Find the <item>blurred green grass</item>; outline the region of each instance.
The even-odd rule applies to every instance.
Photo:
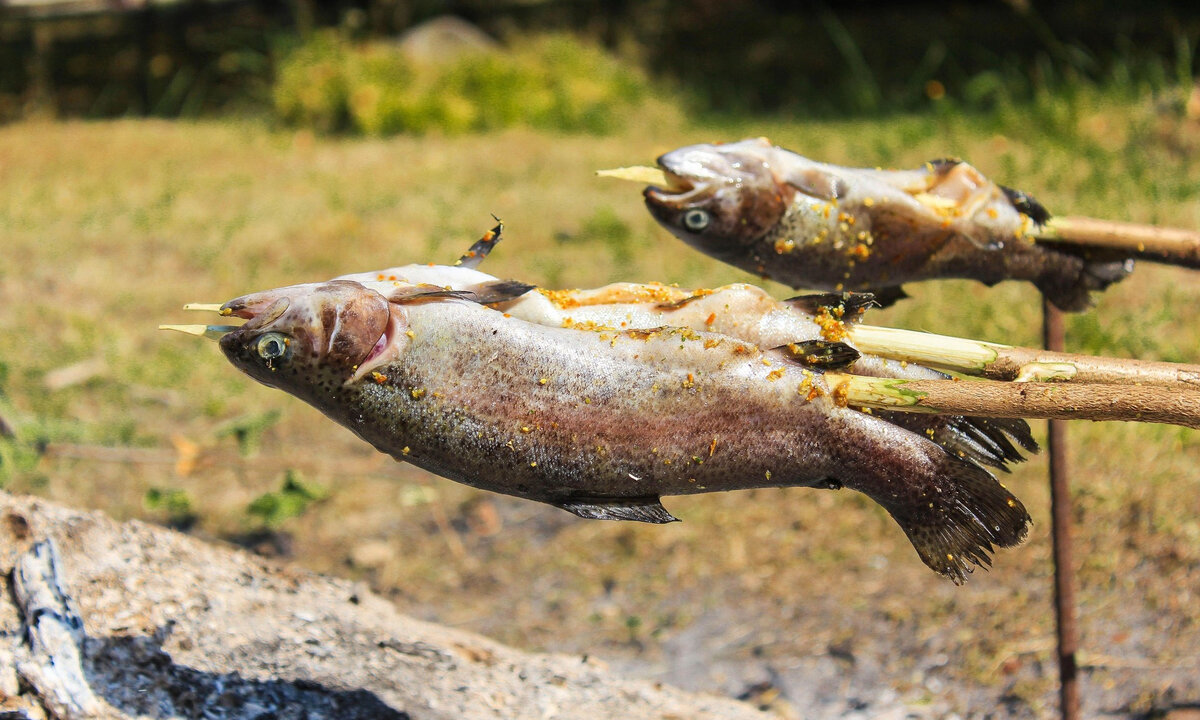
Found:
[[[260,523],[245,510],[292,472],[331,492],[327,500],[278,524],[293,535],[295,557],[310,568],[361,577],[409,611],[530,647],[660,659],[658,641],[721,607],[749,615],[755,641],[730,652],[767,659],[816,653],[867,633],[885,635],[894,651],[875,658],[905,698],[928,692],[902,679],[931,648],[950,654],[949,678],[994,702],[1003,690],[1018,693],[1036,710],[1049,708],[1053,678],[1036,662],[1002,673],[997,664],[1031,651],[1043,659],[1052,630],[1049,597],[1048,501],[1042,459],[1033,459],[1006,480],[1035,516],[1034,531],[1023,547],[998,553],[996,567],[959,590],[930,576],[882,509],[851,493],[781,490],[667,499],[668,507],[687,522],[663,528],[579,521],[555,509],[480,493],[392,462],[291,397],[257,385],[228,366],[213,345],[155,330],[156,324],[195,321],[178,308],[187,301],[220,302],[245,292],[411,262],[451,262],[500,215],[507,237],[483,268],[494,274],[559,287],[653,280],[705,287],[754,279],[686,249],[648,218],[635,186],[594,178],[595,169],[641,163],[682,144],[762,135],[808,156],[846,164],[909,166],[947,155],[962,156],[1000,182],[1027,190],[1057,212],[1200,228],[1200,125],[1182,112],[1182,95],[1129,96],[1088,88],[983,115],[944,110],[878,120],[824,122],[731,120],[715,126],[690,126],[634,116],[619,133],[597,137],[521,128],[449,137],[344,138],[268,129],[256,122],[26,122],[0,127],[0,410],[12,433],[0,439],[0,484],[128,518],[161,518],[146,493],[184,492],[201,537],[237,537]],[[1076,489],[1084,647],[1166,668],[1194,654],[1200,639],[1191,589],[1200,586],[1200,434],[1171,426],[1076,423],[1069,429]],[[1117,356],[1200,362],[1195,273],[1145,266],[1068,324],[1070,348]],[[908,288],[914,299],[872,316],[872,322],[1025,345],[1039,341],[1038,297],[1025,286],[948,282]],[[280,413],[257,437],[258,451],[243,457],[230,423]],[[1124,646],[1113,631],[1141,615],[1170,618]],[[52,372],[92,361],[91,370],[58,390],[46,387]],[[1117,671],[1098,668],[1088,682],[1100,683]],[[1149,673],[1139,680],[1152,693],[1163,692]]]

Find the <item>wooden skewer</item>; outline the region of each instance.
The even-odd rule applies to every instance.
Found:
[[[858,351],[902,361],[913,362],[944,370],[996,380],[1066,380],[1072,383],[1136,384],[1200,390],[1200,365],[1099,357],[1026,348],[913,331],[865,325],[847,326],[850,341]]]
[[[1082,385],[1036,382],[1020,383],[979,380],[932,380],[916,381],[826,373],[825,377],[839,403],[853,406],[919,412],[995,417],[1112,420],[1165,423],[1200,429],[1200,390],[1184,390],[1154,386],[1095,384]]]
[[[1127,251],[1149,258],[1200,270],[1200,232],[1186,229],[1161,227],[1073,216],[1051,217],[1034,236],[1039,241],[1058,242]]]

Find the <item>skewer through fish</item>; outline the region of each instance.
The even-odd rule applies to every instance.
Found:
[[[872,291],[884,305],[903,296],[903,283],[940,278],[968,278],[992,285],[1005,279],[1033,282],[1050,301],[1063,310],[1080,311],[1091,305],[1090,292],[1101,290],[1132,272],[1134,257],[1200,268],[1200,233],[1065,218],[1058,221],[1030,195],[995,184],[965,162],[942,159],[913,170],[849,168],[813,161],[760,139],[724,144],[706,144],[683,147],[659,157],[659,168],[624,168],[599,174],[650,184],[643,192],[648,209],[660,224],[695,249],[742,269],[800,289]],[[1140,228],[1133,241],[1114,248],[1112,236],[1134,232],[1129,228]]]
[[[232,363],[252,378],[301,398],[391,456],[472,486],[556,505],[582,517],[665,522],[676,519],[660,503],[661,496],[762,487],[796,486],[857,489],[883,505],[902,527],[925,563],[958,583],[977,565],[988,565],[993,548],[1014,545],[1024,537],[1029,519],[1021,503],[984,469],[951,454],[925,436],[838,404],[821,376],[781,349],[764,349],[722,334],[679,328],[598,332],[529,322],[489,306],[521,297],[530,287],[501,281],[456,289],[404,283],[373,289],[355,280],[341,279],[250,294],[224,304],[223,311],[247,322],[220,337],[221,348]]]

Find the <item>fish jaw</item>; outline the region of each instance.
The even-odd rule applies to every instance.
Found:
[[[742,253],[739,249],[756,241],[779,223],[793,195],[787,185],[779,181],[772,167],[772,148],[764,138],[723,145],[705,144],[683,147],[660,156],[657,161],[671,185],[667,188],[647,187],[643,193],[648,210],[659,223],[686,243],[721,259]]]
[[[330,282],[298,285],[255,293],[234,299],[222,306],[223,311],[246,320],[245,324],[220,338],[221,349],[232,364],[259,382],[288,392],[313,403],[329,390],[361,378],[359,370],[387,352],[396,352],[393,335],[403,333],[386,299],[377,292],[352,281],[336,280]]]

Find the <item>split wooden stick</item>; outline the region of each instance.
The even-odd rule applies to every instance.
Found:
[[[915,381],[828,373],[824,376],[832,388],[836,401],[850,406],[945,414],[1011,418],[1034,418],[1108,420],[1165,423],[1200,429],[1200,390],[1184,390],[1162,387],[1101,384],[1075,384],[1032,382],[1002,382],[983,380],[935,380]]]
[[[1200,390],[1200,365],[1101,357],[1056,352],[877,326],[851,325],[847,329],[850,341],[859,351],[898,360],[917,363],[942,370],[997,380],[1027,380],[1050,379],[1074,382],[1157,386]]]

